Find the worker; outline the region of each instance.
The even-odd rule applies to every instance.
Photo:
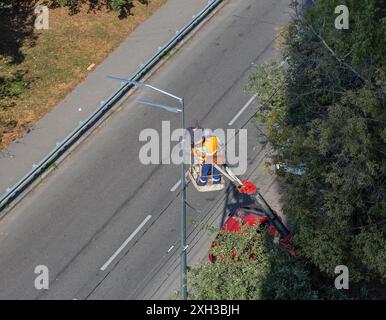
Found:
[[[193,148],[202,146],[202,145],[204,141],[203,130],[202,128],[198,128],[193,131]]]
[[[195,148],[199,149],[202,145],[203,141],[203,128],[198,125],[198,123],[197,122],[195,126],[188,127],[186,131],[184,141],[187,143],[184,143],[184,159],[185,163],[193,164],[198,162],[197,161],[198,157],[196,153],[195,152]]]
[[[195,149],[195,154],[197,159],[198,158],[201,164],[201,172],[197,183],[200,187],[206,185],[209,176],[212,176],[212,184],[217,184],[221,183],[221,176],[219,170],[212,165],[217,162],[217,138],[210,129],[205,129],[203,132],[203,143],[201,149],[198,145]]]

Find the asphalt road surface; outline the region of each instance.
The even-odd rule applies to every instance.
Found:
[[[179,180],[179,167],[173,164],[143,165],[139,160],[139,151],[144,142],[139,142],[139,134],[143,129],[153,128],[161,133],[161,121],[171,120],[171,130],[179,127],[179,116],[135,103],[134,99],[143,98],[166,102],[165,98],[141,89],[128,97],[126,101],[51,174],[8,213],[0,223],[0,299],[136,299],[149,296],[157,298],[152,291],[156,287],[148,284],[156,283],[169,272],[167,262],[179,258],[179,217],[180,213],[179,188],[173,188]],[[187,125],[193,125],[197,119],[203,127],[240,129],[254,111],[253,104],[246,105],[250,98],[243,90],[253,64],[276,58],[279,52],[274,48],[275,27],[289,22],[288,0],[235,0],[229,2],[213,17],[147,81],[185,98]],[[223,205],[224,192],[198,193],[190,184],[187,191],[188,211],[188,234],[192,234],[196,228],[193,221],[201,221],[212,211]],[[49,268],[50,286],[48,290],[36,290],[34,268],[39,265],[45,265]],[[256,137],[256,130],[248,123],[248,160],[251,165],[261,152]]]

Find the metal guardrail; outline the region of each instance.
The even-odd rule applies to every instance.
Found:
[[[85,120],[80,122],[79,126],[68,135],[48,154],[36,165],[33,165],[32,169],[12,187],[7,189],[6,193],[0,198],[0,212],[5,208],[48,168],[86,132],[110,109],[133,87],[127,83],[123,85],[106,100],[102,102],[100,106]],[[128,79],[132,81],[138,81],[158,63],[162,58],[166,54],[178,44],[184,38],[212,11],[224,0],[209,0],[207,5],[199,12],[193,16],[191,21],[189,22],[179,31],[145,63]]]

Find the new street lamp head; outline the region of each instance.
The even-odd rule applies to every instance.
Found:
[[[146,87],[153,90],[168,96],[172,98],[178,100],[183,106],[183,98],[177,96],[165,91],[158,88],[150,85],[146,83],[138,81],[135,81],[123,78],[112,76],[108,76],[108,78],[122,82],[132,84],[133,86],[140,87]]]
[[[143,99],[139,99],[135,101],[137,102],[154,107],[163,109],[170,112],[177,113],[181,113],[182,111],[182,109],[179,109],[175,107],[162,104],[148,100]]]

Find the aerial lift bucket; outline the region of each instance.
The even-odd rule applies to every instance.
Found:
[[[222,174],[221,175],[221,179],[220,183],[214,184],[212,178],[212,176],[206,176],[207,180],[207,183],[203,186],[198,186],[197,182],[200,176],[200,165],[198,164],[192,164],[189,171],[189,176],[192,183],[196,189],[200,192],[217,191],[222,190],[225,186],[225,180]]]

